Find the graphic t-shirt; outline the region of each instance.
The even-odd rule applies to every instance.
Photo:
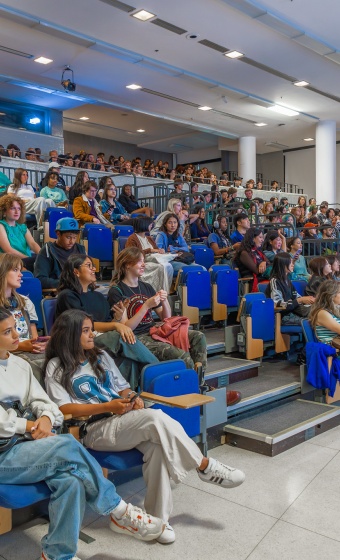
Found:
[[[30,328],[22,311],[17,307],[10,307],[9,310],[13,316],[16,324],[16,329],[19,335],[19,340],[22,341],[30,339]],[[32,301],[26,296],[22,296],[25,301],[25,311],[27,312],[29,319],[31,323],[38,323],[38,318],[36,312],[35,307]]]
[[[139,310],[146,300],[155,295],[156,293],[153,287],[149,284],[139,280],[137,288],[132,288],[123,282],[120,282],[111,288],[108,294],[108,300],[110,307],[123,300],[126,307],[127,315],[128,319],[132,318]],[[137,327],[134,330],[135,335],[148,334],[150,329],[155,323],[152,317],[152,310],[148,310]]]

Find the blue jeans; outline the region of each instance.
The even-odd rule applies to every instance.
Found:
[[[42,548],[51,560],[70,560],[75,556],[77,549],[77,544],[86,503],[95,511],[102,515],[107,515],[118,506],[121,500],[113,484],[104,478],[99,464],[73,436],[67,434],[19,444],[0,456],[0,479],[2,484],[26,484],[44,481],[51,491],[49,506],[49,513],[50,521],[48,534],[42,538]]]

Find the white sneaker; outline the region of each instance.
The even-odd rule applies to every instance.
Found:
[[[41,560],[50,560],[50,559],[46,554],[42,552]],[[74,556],[72,560],[82,560],[79,557],[75,556]]]
[[[128,503],[126,511],[122,518],[118,519],[111,511],[110,520],[111,518],[110,526],[111,530],[118,533],[121,533],[130,535],[137,539],[145,541],[150,541],[158,538],[164,530],[165,525],[161,519],[150,515],[141,509]]]
[[[169,544],[174,542],[175,540],[175,534],[174,530],[171,525],[167,523],[161,535],[156,539],[158,543],[165,544]]]
[[[226,488],[231,488],[236,487],[240,485],[244,482],[245,478],[245,474],[240,470],[233,468],[222,463],[212,458],[209,458],[209,464],[206,470],[204,471],[197,470],[199,478],[205,482],[213,484]]]

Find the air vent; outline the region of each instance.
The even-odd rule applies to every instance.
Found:
[[[158,18],[154,18],[150,23],[154,24],[162,28],[172,32],[178,35],[181,35],[187,33],[187,30],[185,30],[170,23],[165,21]]]
[[[218,52],[223,53],[227,52],[229,49],[228,48],[217,44],[211,41],[204,39],[197,42],[201,44],[203,44],[202,45],[212,49]]]
[[[340,98],[334,95],[330,94],[326,92],[321,91],[311,86],[307,86],[303,89],[307,89],[313,92],[321,95],[337,102],[340,103]]]
[[[298,81],[293,77],[280,72],[272,68],[260,63],[253,60],[247,57],[243,57],[239,59],[239,60],[259,69],[276,76],[286,80],[291,81],[289,82]]]
[[[279,149],[285,149],[289,148],[289,146],[281,144],[277,142],[271,141],[272,142],[267,142],[266,141],[265,146],[274,148]]]
[[[189,101],[184,100],[162,93],[147,89],[148,88],[141,88],[140,91],[147,93],[173,101],[191,106],[197,108],[199,107],[199,105]]]
[[[3,46],[0,45],[0,51],[7,52],[5,53],[11,54],[22,57],[27,58],[33,58],[34,55],[30,54],[20,51]]]
[[[135,10],[136,8],[119,1],[120,0],[99,0],[102,2],[107,4],[111,6],[127,13],[129,13]]]
[[[245,118],[224,112],[219,110],[213,109],[211,112],[230,118],[238,120],[251,124],[254,124],[258,121],[253,121]]]

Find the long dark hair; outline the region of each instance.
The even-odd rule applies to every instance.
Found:
[[[153,223],[153,219],[149,217],[142,217],[138,218],[135,218],[133,222],[134,232],[138,234],[139,233],[141,233],[149,231],[149,225]]]
[[[198,232],[202,233],[206,233],[207,230],[209,230],[208,226],[206,222],[206,217],[202,218],[201,219],[200,214],[202,210],[206,211],[205,210],[202,205],[198,210],[198,216],[199,216],[196,221]]]
[[[74,272],[75,269],[79,269],[86,259],[92,260],[88,255],[84,254],[73,254],[75,255],[70,255],[65,263],[60,276],[58,288],[57,289],[58,293],[65,289],[68,289],[74,291],[80,295],[83,291],[82,287],[78,278]],[[89,286],[91,290],[94,289],[94,283]]]
[[[89,362],[94,373],[100,381],[105,381],[105,370],[97,358],[104,352],[95,346],[89,350],[83,350],[80,341],[84,320],[89,319],[93,321],[91,316],[80,310],[73,309],[63,312],[56,320],[51,331],[51,337],[46,347],[45,354],[45,362],[43,368],[43,374],[45,378],[47,365],[50,360],[54,358],[59,358],[60,362],[58,366],[53,373],[53,378],[64,387],[69,394],[73,394],[72,385],[72,377],[85,357]]]
[[[328,261],[326,257],[319,256],[312,259],[309,263],[309,268],[313,276],[317,276],[325,278],[331,279],[331,274],[330,274],[326,276],[323,274],[323,270],[326,265],[327,265]]]
[[[290,265],[292,260],[290,255],[286,252],[281,252],[276,254],[274,258],[271,272],[270,279],[274,278],[287,283],[288,270],[287,270]]]
[[[272,246],[270,243],[270,241],[272,241],[278,238],[279,236],[279,234],[277,230],[272,230],[267,233],[262,249],[265,250],[272,250]]]
[[[132,185],[128,184],[124,184],[122,187],[121,194],[122,195],[129,198],[131,201],[136,202],[136,200],[135,196],[131,193],[131,195],[128,195],[126,192],[126,187],[130,187],[132,191]]]
[[[179,230],[180,224],[179,219],[177,215],[173,213],[169,213],[164,218],[162,226],[160,227],[160,231],[164,232],[164,233],[168,234],[166,227],[166,225],[170,218],[175,218],[177,222],[177,227],[176,231],[172,234],[173,239],[177,239],[179,235]]]
[[[247,230],[242,241],[241,241],[237,254],[239,254],[243,251],[245,251],[249,253],[254,249],[255,245],[254,238],[263,233],[263,230],[259,228],[253,227]]]

